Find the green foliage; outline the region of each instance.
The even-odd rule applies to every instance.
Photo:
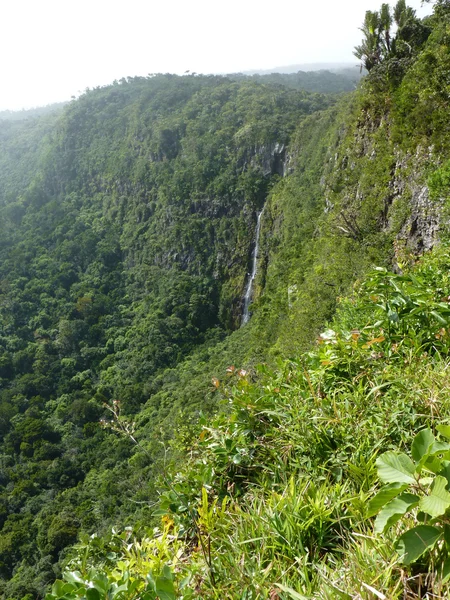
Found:
[[[423,349],[448,352],[448,334],[447,330],[450,320],[450,308],[448,299],[444,294],[448,288],[445,274],[440,283],[440,287],[436,287],[436,281],[429,269],[424,271],[419,275],[412,274],[402,275],[388,274],[386,270],[379,268],[367,280],[365,284],[371,293],[371,299],[380,310],[380,318],[377,324],[387,331],[391,339],[403,343],[410,337],[416,340],[423,337]]]
[[[0,532],[2,592],[5,598],[44,594],[44,581],[55,577],[52,567],[39,569],[37,556],[57,566],[82,531],[105,531],[125,519],[147,523],[151,518],[150,502],[156,500],[155,479],[165,460],[164,444],[172,434],[174,422],[194,422],[198,410],[211,411],[217,402],[208,381],[235,360],[262,358],[264,343],[259,352],[248,342],[250,331],[236,332],[236,338],[227,342],[226,337],[240,323],[242,298],[255,224],[255,215],[282,174],[287,144],[298,123],[307,115],[335,103],[333,98],[247,80],[236,82],[223,77],[182,77],[162,75],[125,80],[90,91],[56,112],[0,122],[0,305],[1,442],[2,446]],[[119,398],[124,422],[135,420],[133,440],[101,426],[114,400]]]
[[[276,372],[262,365],[256,373],[230,366],[223,380],[214,380],[215,393],[226,403],[225,411],[205,420],[187,437],[173,441],[173,462],[163,473],[158,510],[167,538],[157,555],[171,570],[175,597],[211,598],[262,597],[284,593],[289,597],[335,596],[336,590],[379,591],[395,599],[403,586],[400,568],[436,572],[430,590],[442,590],[447,555],[444,546],[447,512],[450,507],[447,457],[450,447],[447,441],[436,440],[427,424],[447,419],[447,350],[435,336],[442,326],[429,310],[448,320],[446,308],[435,301],[448,288],[448,250],[443,248],[424,258],[412,272],[401,276],[378,269],[369,274],[352,298],[342,301],[331,329],[322,333],[315,348],[294,362],[283,362]],[[127,568],[130,581],[143,581],[149,572],[156,583],[159,572],[153,571],[151,550],[138,576],[131,558],[112,549],[112,538],[94,538],[75,549],[69,569],[88,573],[94,566],[114,586]],[[407,289],[409,301],[391,329],[386,302],[403,297]],[[154,536],[144,535],[141,543],[153,547],[165,537],[158,530]],[[368,535],[367,518],[374,517],[378,538]],[[377,469],[384,486],[373,496]],[[450,437],[448,425],[436,425],[442,437]],[[430,309],[421,306],[424,290],[428,290]],[[392,449],[410,445],[412,456]],[[411,326],[415,319],[424,319],[423,327]],[[398,560],[392,560],[392,548],[397,547]],[[189,582],[185,591],[179,587],[186,578]],[[421,282],[410,288],[411,277]],[[130,539],[129,550],[139,542]],[[81,585],[89,585],[86,574]],[[395,540],[388,537],[395,528]]]
[[[181,546],[169,535],[167,530],[152,538],[136,539],[129,529],[122,534],[113,534],[103,541],[95,537],[91,537],[75,547],[82,559],[75,558],[70,561],[63,580],[57,580],[53,585],[50,593],[45,596],[45,600],[85,598],[91,600],[111,599],[174,600],[178,598],[188,599],[193,597],[193,591],[189,586],[190,576],[181,580],[175,578],[173,569],[164,561],[182,559],[177,549]]]
[[[445,198],[447,200],[450,194],[450,163],[448,160],[439,168],[430,175],[428,179],[428,183],[430,190],[430,194],[433,199],[438,200],[441,198]]]
[[[356,94],[339,99],[298,91],[302,76],[268,85],[266,78],[178,77],[167,75],[128,79],[88,92],[56,114],[0,123],[0,526],[0,596],[7,599],[54,597],[124,597],[245,598],[419,596],[425,581],[430,594],[446,593],[443,520],[449,508],[445,473],[438,471],[417,491],[415,478],[437,460],[429,431],[448,420],[449,260],[446,243],[416,264],[417,255],[434,243],[447,193],[448,105],[448,24],[444,2],[439,2],[434,16],[420,23],[401,1],[392,15],[398,27],[395,39],[390,35],[390,12],[385,4],[377,17],[377,42],[381,58]],[[238,330],[257,214],[264,207],[251,322]],[[378,459],[385,486],[372,500]],[[410,564],[402,566],[393,550],[396,539]],[[111,526],[122,532],[126,522],[138,533],[110,534]],[[366,519],[376,516],[376,537]]]
[[[333,71],[326,70],[290,73],[274,73],[256,74],[249,76],[241,74],[231,74],[227,76],[233,79],[238,80],[247,79],[284,86],[315,93],[337,93],[348,92],[354,90],[362,76],[361,73],[352,68],[346,68]]]
[[[418,19],[414,10],[406,5],[405,0],[398,0],[392,12],[389,4],[383,3],[379,11],[367,11],[361,31],[364,35],[361,45],[356,47],[354,53],[357,58],[363,61],[363,65],[369,72],[381,65],[386,68],[390,79],[398,79],[398,67],[403,58],[408,62],[420,49],[432,31]],[[391,28],[394,23],[398,27],[394,36],[391,32]]]
[[[447,537],[448,513],[450,506],[449,478],[450,454],[450,444],[436,439],[430,429],[424,429],[416,435],[412,443],[411,452],[414,462],[405,454],[396,452],[383,453],[377,460],[378,474],[382,482],[390,484],[388,495],[383,487],[372,501],[372,508],[376,505],[378,514],[375,524],[375,532],[383,533],[402,518],[408,525],[412,521],[414,525],[401,533],[396,542],[396,548],[402,562],[407,565],[414,563],[427,552],[426,564],[433,570],[443,574],[444,566],[449,559],[449,549]],[[447,427],[438,427],[445,439],[449,437]],[[443,545],[433,551],[439,539],[443,541]],[[392,484],[404,484],[408,486],[397,485],[394,497]],[[406,493],[404,489],[409,489],[411,493]],[[426,524],[415,524],[422,522]]]

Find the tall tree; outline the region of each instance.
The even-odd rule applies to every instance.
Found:
[[[393,14],[395,23],[396,23],[397,27],[401,27],[404,24],[407,8],[405,0],[398,0],[398,1],[394,8]]]
[[[380,14],[380,27],[384,48],[384,53],[388,55],[391,51],[391,27],[393,21],[389,4],[383,3],[381,7]]]
[[[389,4],[383,2],[380,11],[367,11],[363,25],[360,29],[364,35],[361,45],[355,47],[354,55],[361,60],[364,67],[369,71],[382,61],[395,57],[402,58],[410,56],[420,48],[427,38],[431,30],[421,20],[416,17],[416,11],[406,5],[406,0],[398,0],[392,12]],[[396,35],[392,38],[391,29],[394,22],[397,27]],[[450,0],[438,0],[441,5],[450,6]]]
[[[380,41],[381,37],[380,28],[381,22],[380,13],[377,11],[366,11],[365,17],[363,25],[360,29],[364,35],[362,42],[359,46],[355,47],[354,54],[358,59],[362,60],[362,62],[367,71],[370,71],[374,66],[380,62],[381,58],[381,54]]]

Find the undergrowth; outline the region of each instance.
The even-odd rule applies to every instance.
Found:
[[[193,440],[186,442],[181,434],[172,444],[173,465],[160,478],[159,529],[145,532],[114,534],[107,540],[83,538],[69,561],[63,582],[57,582],[47,600],[58,598],[209,598],[213,599],[390,598],[447,597],[448,589],[433,560],[433,550],[424,553],[418,561],[407,565],[395,548],[395,540],[414,525],[419,515],[409,512],[385,533],[374,532],[369,502],[378,487],[377,458],[388,451],[408,451],[416,432],[449,422],[450,250],[444,246],[430,253],[407,273],[400,275],[377,269],[355,287],[353,296],[341,300],[336,318],[318,338],[314,349],[295,360],[281,363],[275,372],[264,365],[251,372],[230,365],[222,381],[212,381],[224,409],[214,418],[200,422]]]

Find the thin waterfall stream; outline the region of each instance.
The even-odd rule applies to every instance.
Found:
[[[257,221],[255,239],[255,245],[252,256],[252,270],[249,276],[248,282],[246,288],[244,299],[244,305],[242,317],[242,325],[244,325],[248,322],[250,318],[250,314],[249,307],[251,302],[253,290],[253,284],[256,276],[257,270],[257,263],[259,251],[259,242],[261,222],[261,218],[263,211],[260,211],[257,216]]]

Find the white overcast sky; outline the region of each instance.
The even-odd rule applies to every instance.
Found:
[[[68,99],[87,88],[107,84],[124,76],[145,75],[156,72],[182,73],[187,70],[199,73],[223,73],[311,62],[357,62],[351,51],[361,38],[358,28],[363,20],[365,11],[378,9],[383,0],[229,0],[225,2],[214,0],[0,0],[0,110],[37,106]],[[407,4],[418,10],[419,15],[431,12],[429,5],[422,9],[420,0],[407,0]]]

